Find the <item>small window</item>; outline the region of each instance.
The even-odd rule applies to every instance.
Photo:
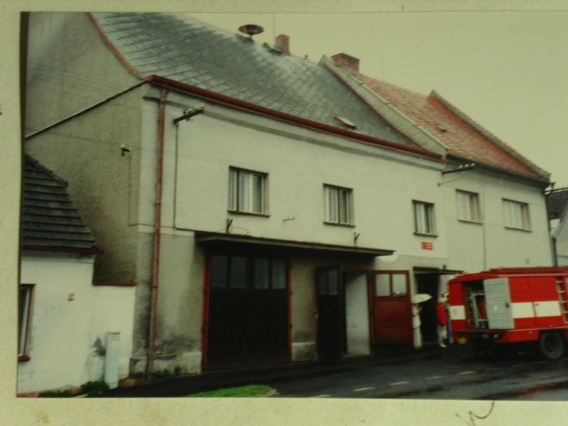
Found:
[[[530,230],[530,226],[529,209],[528,204],[510,200],[503,200],[504,218],[505,226],[509,228],[515,229],[526,230]]]
[[[375,292],[377,297],[387,297],[391,295],[390,286],[390,274],[377,274],[375,280],[376,291]]]
[[[328,185],[324,185],[325,213],[325,222],[335,224],[349,225],[352,224],[352,219],[353,215],[352,208],[352,191],[351,189],[332,186]]]
[[[401,297],[407,295],[407,279],[405,274],[392,274],[392,295],[396,297]]]
[[[18,322],[19,331],[18,338],[18,353],[19,357],[27,357],[28,355],[27,350],[29,338],[29,333],[32,309],[32,299],[33,285],[20,285],[19,290],[19,306],[18,315],[19,313]]]
[[[318,271],[317,281],[318,283],[318,294],[323,296],[334,295],[339,295],[339,271],[336,269],[323,269]]]
[[[375,275],[375,295],[378,297],[405,297],[408,293],[408,283],[406,271],[401,271],[399,272],[380,272]]]
[[[459,220],[471,222],[476,222],[480,224],[481,220],[479,199],[479,195],[475,193],[468,192],[457,190],[458,216]]]
[[[210,270],[210,286],[214,288],[226,288],[228,280],[228,257],[221,255],[214,255],[211,257]]]
[[[435,235],[434,218],[434,204],[417,201],[413,201],[414,212],[415,218],[415,233],[422,235]]]
[[[243,289],[247,287],[247,257],[231,257],[230,278],[230,287],[233,288]]]
[[[229,211],[248,213],[265,214],[265,200],[266,182],[267,174],[231,168],[229,172]]]
[[[221,254],[214,254],[210,256],[209,265],[209,287],[212,289],[265,290],[286,290],[288,279],[287,262],[285,259],[278,259],[238,256],[233,256]]]
[[[264,259],[260,258],[254,260],[254,289],[268,289],[270,281],[270,263],[269,259]]]
[[[282,259],[275,259],[272,263],[272,289],[285,289],[287,282],[287,274],[286,261]]]

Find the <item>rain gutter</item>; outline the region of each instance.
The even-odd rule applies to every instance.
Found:
[[[158,156],[157,161],[156,184],[155,219],[154,227],[152,276],[151,289],[151,298],[149,328],[149,336],[148,359],[146,368],[148,374],[153,373],[153,364],[155,356],[156,327],[157,317],[157,301],[159,280],[161,224],[161,220],[163,180],[164,135],[166,98],[169,92],[165,87],[161,92],[160,101],[160,105],[158,121]]]

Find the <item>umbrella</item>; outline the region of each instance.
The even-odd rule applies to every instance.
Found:
[[[431,295],[427,294],[416,294],[411,297],[412,304],[416,304],[424,302],[431,299],[432,298]]]

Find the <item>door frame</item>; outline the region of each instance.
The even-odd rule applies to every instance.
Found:
[[[277,252],[264,252],[256,250],[245,251],[244,253],[239,253],[229,249],[218,249],[204,253],[202,296],[202,304],[201,349],[202,353],[201,362],[201,366],[203,370],[214,370],[226,368],[229,366],[219,365],[210,365],[208,357],[209,351],[209,330],[211,294],[210,293],[211,263],[212,257],[216,255],[232,257],[245,257],[247,260],[247,290],[252,278],[250,268],[256,258],[279,259],[285,261],[285,267],[286,279],[285,283],[287,318],[287,360],[270,361],[270,364],[278,364],[291,362],[292,358],[292,333],[291,329],[292,321],[292,307],[291,302],[292,290],[291,286],[292,262],[289,256],[281,254]]]
[[[412,337],[412,321],[411,300],[411,278],[409,270],[371,270],[369,276],[370,286],[370,302],[372,305],[372,314],[371,319],[373,323],[372,332],[372,345],[374,349],[374,352],[378,352],[382,344],[377,337],[377,332],[378,328],[376,326],[377,319],[376,304],[376,299],[381,298],[385,300],[389,299],[404,302],[407,306],[406,312],[408,321],[408,327],[410,329],[409,336]],[[406,279],[406,294],[399,297],[392,296],[393,290],[393,283],[392,276],[395,275],[404,275]],[[376,281],[376,275],[386,275],[390,275],[389,284],[389,296],[377,296]],[[408,346],[412,347],[412,341],[408,341]],[[399,345],[399,343],[392,342],[393,345]]]

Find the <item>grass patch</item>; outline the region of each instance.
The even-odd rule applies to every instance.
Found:
[[[221,389],[212,391],[196,393],[196,394],[187,395],[187,397],[212,397],[216,398],[221,397],[262,397],[267,395],[273,389],[269,386],[265,385],[250,385],[246,386],[240,387]]]

